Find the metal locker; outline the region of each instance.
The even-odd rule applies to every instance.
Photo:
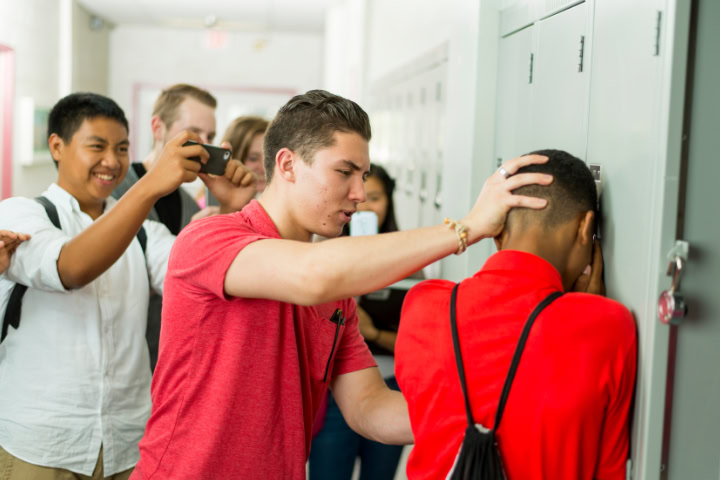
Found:
[[[590,80],[590,51],[591,39],[587,27],[588,3],[583,3],[535,23],[536,46],[533,50],[532,87],[532,97],[530,103],[531,128],[529,149],[555,148],[565,150],[574,155],[584,159],[586,148],[587,126],[587,106]],[[527,153],[523,150],[515,153]]]

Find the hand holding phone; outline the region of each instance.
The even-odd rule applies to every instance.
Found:
[[[378,234],[378,218],[374,211],[360,211],[352,214],[350,225],[350,236],[374,235]]]
[[[208,161],[204,164],[201,162],[199,157],[191,157],[188,159],[202,163],[201,164],[200,173],[207,173],[215,175],[224,175],[228,161],[231,159],[232,154],[231,150],[207,144],[199,144],[208,152],[209,156]],[[190,140],[183,144],[183,146],[193,145],[199,143]]]

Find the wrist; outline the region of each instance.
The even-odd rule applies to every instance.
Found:
[[[147,173],[136,182],[126,194],[132,192],[144,201],[148,201],[153,204],[163,196],[162,192],[159,192],[154,186],[153,178]]]
[[[466,217],[460,220],[460,223],[467,226],[467,238],[468,246],[472,245],[484,239],[489,237],[489,235],[485,234],[480,226],[473,224],[473,222]]]
[[[382,334],[382,330],[378,329],[376,329],[376,332],[373,338],[369,339],[372,343],[378,343],[379,340]]]

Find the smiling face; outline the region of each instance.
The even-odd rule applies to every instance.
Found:
[[[101,116],[92,118],[86,118],[67,144],[56,133],[49,137],[49,146],[54,159],[58,162],[58,185],[67,191],[76,198],[82,210],[95,218],[94,213],[102,212],[105,201],[124,178],[129,165],[128,146],[129,148],[128,132],[124,125],[116,120]]]
[[[356,133],[335,132],[333,145],[317,150],[311,162],[308,163],[298,158],[294,166],[294,179],[292,193],[293,216],[298,227],[306,232],[328,237],[336,237],[340,235],[344,226],[349,222],[359,203],[365,201],[364,181],[367,176],[370,166],[368,142]]]

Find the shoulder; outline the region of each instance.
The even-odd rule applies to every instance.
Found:
[[[636,325],[634,317],[628,308],[618,301],[597,295],[581,293],[566,293],[557,306],[562,308],[563,316],[570,316],[579,323],[583,330],[597,333],[598,337],[611,337],[612,341],[616,342],[620,339],[625,339],[633,344],[636,340]]]
[[[2,227],[12,229],[15,224],[18,228],[38,218],[46,220],[49,224],[49,220],[43,206],[33,199],[22,197],[12,197],[0,202],[0,223]]]
[[[449,294],[456,283],[447,280],[437,279],[423,281],[417,284],[410,289],[406,297],[406,301],[410,299],[417,302],[421,302],[429,296],[433,297],[450,295]]]
[[[421,282],[411,288],[408,292],[404,300],[402,310],[402,317],[404,322],[406,318],[415,320],[423,314],[431,310],[436,312],[438,307],[449,304],[450,299],[450,295],[455,283],[447,280],[433,279]]]
[[[181,265],[190,266],[189,263],[196,262],[203,258],[208,261],[212,258],[221,259],[228,255],[234,256],[247,245],[258,240],[268,238],[257,231],[237,213],[222,215],[217,215],[193,221],[186,227],[181,230],[172,247],[171,260],[172,265]]]
[[[220,235],[225,235],[230,234],[240,236],[252,234],[254,231],[249,223],[238,213],[216,215],[193,221],[186,227],[182,229],[178,236],[178,241],[183,242],[193,241],[201,238],[209,240]]]

